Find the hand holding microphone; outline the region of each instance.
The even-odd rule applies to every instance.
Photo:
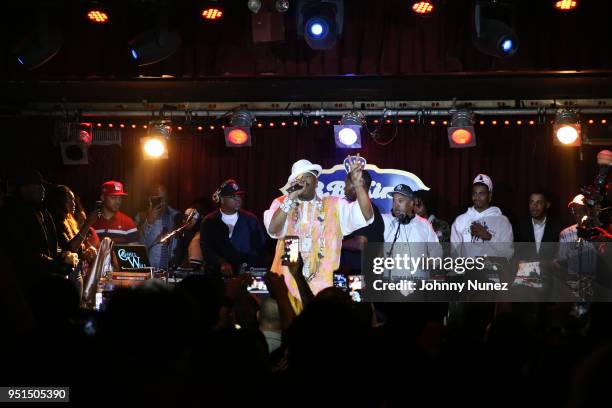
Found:
[[[292,185],[287,189],[288,197],[288,198],[293,200],[297,198],[305,187],[305,182],[304,184],[303,179],[301,176],[297,178],[296,179]]]

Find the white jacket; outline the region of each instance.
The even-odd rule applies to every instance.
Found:
[[[484,211],[480,212],[476,211],[472,206],[467,211],[456,218],[451,227],[451,254],[457,256],[469,257],[486,255],[490,257],[501,257],[510,258],[513,254],[513,233],[511,224],[498,207],[490,207]],[[478,237],[471,235],[470,228],[473,222],[477,222],[484,226],[485,228],[492,236],[491,240],[485,241]]]
[[[431,224],[428,220],[416,215],[406,224],[399,224],[398,219],[389,213],[382,214],[385,227],[384,235],[385,241],[384,250],[385,256],[394,258],[397,254],[403,257],[405,255],[415,259],[420,257],[441,258],[443,255],[443,249]],[[411,276],[425,278],[429,275],[424,268],[420,267],[410,271],[394,269],[390,271],[390,275],[395,278],[405,278]]]

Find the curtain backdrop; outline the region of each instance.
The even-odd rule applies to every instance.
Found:
[[[97,198],[100,184],[110,179],[123,181],[129,194],[123,208],[131,216],[146,204],[147,188],[157,181],[168,186],[170,204],[183,210],[196,198],[205,197],[212,208],[210,196],[225,179],[233,177],[248,191],[244,206],[259,216],[279,194],[278,188],[285,184],[294,160],[306,158],[327,168],[342,161],[348,152],[335,148],[332,126],[288,127],[253,129],[253,146],[244,148],[227,148],[221,130],[192,132],[184,130],[170,139],[169,160],[149,161],[143,159],[139,139],[144,130],[125,130],[121,146],[92,146],[89,151],[89,164],[80,166],[62,166],[59,147],[52,145],[51,122],[40,122],[37,127],[31,123],[15,122],[10,134],[18,135],[18,146],[2,150],[2,177],[10,177],[17,167],[30,166],[38,168],[49,181],[69,185],[90,207]],[[595,154],[605,146],[585,147],[581,149],[553,146],[550,126],[507,126],[499,125],[476,126],[477,147],[465,149],[449,149],[445,125],[399,125],[395,139],[385,146],[377,145],[370,136],[363,136],[363,148],[358,151],[371,163],[383,168],[394,168],[414,172],[436,194],[437,216],[451,221],[470,204],[470,185],[476,174],[482,172],[491,176],[494,183],[493,203],[511,217],[526,216],[528,196],[533,189],[543,188],[553,193],[553,214],[559,215],[565,224],[571,221],[564,206],[578,192],[581,185],[592,182],[596,173]],[[395,127],[387,127],[381,137],[387,140],[394,136]],[[20,129],[31,129],[27,135]]]

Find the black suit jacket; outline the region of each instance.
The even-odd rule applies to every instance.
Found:
[[[238,218],[230,240],[229,235],[229,229],[223,221],[219,210],[214,211],[206,216],[202,221],[200,229],[200,243],[206,269],[212,272],[218,272],[222,261],[226,261],[232,265],[234,273],[238,273],[241,264],[246,263],[250,266],[261,266],[261,258],[265,242],[265,237],[263,229],[255,215],[245,210],[240,209],[238,214]]]
[[[532,218],[528,217],[520,220],[514,227],[514,238],[515,242],[524,242],[535,243],[532,245],[527,245],[514,248],[520,252],[515,255],[524,259],[536,258],[538,256],[533,228]],[[559,241],[559,234],[561,230],[559,221],[548,216],[546,222],[544,233],[542,239],[542,243],[555,243]],[[543,258],[550,259],[554,258],[557,252],[557,246],[549,244],[542,247],[539,256]]]
[[[55,226],[52,217],[46,209],[17,201],[4,208],[0,217],[0,224],[4,233],[0,241],[4,249],[16,268],[22,271],[17,276],[22,286],[27,287],[38,282],[43,276],[55,273],[65,274],[67,270],[63,268],[58,256],[59,250]]]

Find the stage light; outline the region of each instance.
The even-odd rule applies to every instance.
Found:
[[[214,21],[218,20],[222,18],[224,14],[224,10],[222,6],[219,1],[213,0],[209,0],[211,1],[207,1],[203,8],[202,7],[201,15],[204,20],[210,21]]]
[[[511,56],[516,53],[519,47],[519,43],[518,38],[513,29],[515,25],[515,11],[512,5],[503,3],[482,1],[478,1],[475,6],[474,19],[474,35],[473,40],[474,44],[482,53],[499,58]]]
[[[554,6],[557,10],[564,11],[568,11],[572,10],[576,8],[578,4],[578,2],[574,0],[562,0],[560,1],[554,0]]]
[[[578,118],[578,114],[574,111],[569,109],[564,109],[557,112],[555,121],[553,126],[554,138],[554,144],[557,145],[569,146],[573,147],[581,145],[581,125]]]
[[[251,127],[255,119],[249,111],[243,110],[238,110],[232,114],[230,121],[230,126],[225,126],[224,131],[225,139],[227,147],[240,147],[251,146]],[[261,123],[257,124],[261,126]]]
[[[87,9],[86,15],[89,21],[95,24],[106,24],[109,20],[109,13],[106,9],[102,7],[94,0]]]
[[[160,158],[166,151],[166,147],[165,143],[162,139],[158,138],[149,138],[144,144],[144,150],[146,154],[152,158]]]
[[[21,39],[13,48],[12,50],[18,64],[28,70],[33,70],[43,65],[53,58],[60,50],[63,44],[64,37],[62,33],[58,28],[51,25],[50,24],[44,10],[39,10],[38,15],[38,22],[34,30]]]
[[[155,28],[139,33],[129,41],[129,48],[132,59],[140,66],[150,65],[161,61],[169,57],[173,54],[180,48],[182,41],[180,34],[176,30],[169,27],[168,25],[167,10],[161,8],[158,12],[158,21]]]
[[[261,0],[248,0],[247,5],[248,9],[253,13],[258,13],[262,6],[262,4]]]
[[[79,165],[88,164],[88,151],[93,141],[92,123],[82,122],[70,122],[61,127],[64,133],[61,141],[60,142],[60,148],[63,165]]]
[[[476,146],[476,136],[473,124],[474,122],[472,113],[466,110],[457,110],[452,113],[450,123],[447,130],[450,148],[464,148]]]
[[[275,5],[276,12],[283,13],[287,12],[290,6],[290,4],[288,0],[276,0]]]
[[[81,122],[80,125],[78,137],[78,141],[87,145],[91,145],[93,141],[92,132],[93,134],[92,127],[92,123],[86,122]]]
[[[303,36],[307,44],[314,50],[325,50],[333,47],[342,31],[343,24],[344,6],[343,0],[300,0],[297,4],[297,32],[298,36]]]
[[[428,1],[413,1],[411,8],[414,13],[420,16],[427,16],[432,15],[436,8],[433,0]]]
[[[353,111],[342,116],[339,125],[334,125],[334,135],[335,143],[337,148],[361,148],[361,129],[365,121],[365,117],[362,112]]]
[[[166,120],[160,120],[158,121],[150,121],[147,130],[147,136],[140,139],[144,154],[144,158],[148,160],[155,159],[168,159],[168,140],[170,139],[172,132],[170,125],[171,122]]]

